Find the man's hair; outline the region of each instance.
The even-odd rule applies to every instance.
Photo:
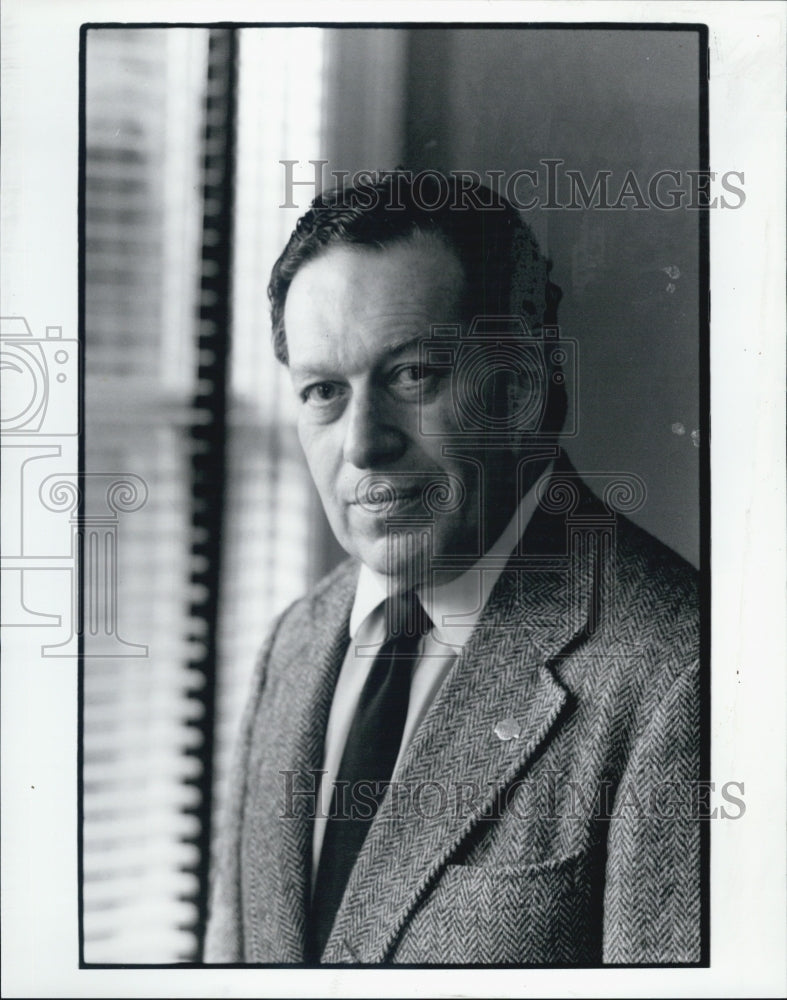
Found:
[[[464,274],[463,314],[468,321],[475,317],[520,315],[532,333],[556,323],[560,289],[549,280],[551,262],[542,255],[533,233],[507,199],[480,183],[466,184],[467,175],[443,175],[431,170],[413,176],[408,170],[387,171],[377,182],[333,189],[317,196],[297,223],[289,241],[273,267],[268,289],[271,311],[274,353],[279,362],[288,363],[284,310],[289,287],[301,267],[336,245],[380,249],[430,233],[456,254]],[[559,431],[565,411],[565,392],[550,379],[550,397],[544,430]]]

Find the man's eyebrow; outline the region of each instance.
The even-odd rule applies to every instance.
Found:
[[[316,378],[325,379],[330,378],[331,374],[327,369],[323,369],[309,365],[288,365],[289,374],[291,378],[298,379]]]
[[[414,335],[403,341],[383,345],[381,353],[380,363],[384,363],[401,355],[417,346],[430,337],[428,333]],[[290,377],[298,380],[309,378],[329,379],[339,375],[328,366],[324,367],[307,363],[302,365],[289,365]]]
[[[418,346],[430,337],[428,333],[414,335],[403,342],[386,345],[385,350],[387,357],[397,357],[414,347]]]

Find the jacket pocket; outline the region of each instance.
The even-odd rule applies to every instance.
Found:
[[[444,964],[574,964],[601,961],[595,953],[591,899],[591,881],[587,851],[531,865],[498,867],[447,865],[403,931],[393,961]]]

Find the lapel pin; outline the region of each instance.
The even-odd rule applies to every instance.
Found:
[[[507,718],[495,724],[494,732],[501,741],[511,741],[519,738],[521,731],[521,727],[517,720],[513,718]]]

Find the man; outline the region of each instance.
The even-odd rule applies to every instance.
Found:
[[[318,196],[274,268],[270,287],[276,356],[288,366],[299,401],[299,436],[331,526],[351,558],[276,621],[261,656],[242,730],[228,815],[220,835],[205,955],[206,962],[569,964],[695,962],[700,958],[699,829],[690,793],[698,776],[698,635],[695,573],[686,563],[619,513],[636,507],[637,477],[595,476],[603,502],[586,488],[556,444],[565,415],[571,343],[555,337],[556,290],[532,236],[511,206],[483,187],[467,192],[443,177],[394,174],[375,185]]]

